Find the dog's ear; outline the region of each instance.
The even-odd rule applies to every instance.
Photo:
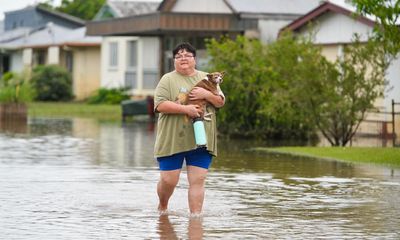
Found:
[[[212,80],[213,76],[213,74],[212,73],[208,73],[207,76],[208,80]]]
[[[222,77],[227,73],[224,71],[221,72]]]

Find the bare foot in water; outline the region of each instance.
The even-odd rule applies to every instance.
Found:
[[[158,209],[159,215],[167,215],[168,214],[168,210],[167,207],[161,207],[159,204]]]

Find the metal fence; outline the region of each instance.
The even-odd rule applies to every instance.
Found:
[[[362,142],[358,145],[379,145],[384,147],[391,146],[396,147],[400,147],[400,140],[399,136],[400,130],[400,109],[395,109],[398,104],[400,107],[400,102],[396,102],[392,99],[392,104],[391,111],[384,111],[368,112],[368,116],[366,120],[364,120],[357,132],[354,139],[351,141]]]
[[[396,110],[395,106],[398,105],[400,106],[400,102],[395,102],[393,99],[392,101],[392,137],[392,141],[393,147],[400,147],[400,143],[396,133],[399,133],[400,131],[396,131],[399,130],[400,130],[400,118],[396,118],[396,117],[400,117],[400,111],[396,112],[395,110]]]

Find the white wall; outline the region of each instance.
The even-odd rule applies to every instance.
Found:
[[[101,67],[102,71],[101,76],[101,87],[111,88],[124,87],[124,76],[126,68],[126,58],[124,57],[127,50],[127,46],[126,44],[128,40],[133,40],[138,38],[136,37],[103,37],[102,45],[101,50]],[[109,63],[110,57],[110,51],[109,47],[111,42],[116,42],[118,45],[118,65],[115,67],[110,67]]]
[[[159,72],[159,39],[155,37],[104,37],[102,42],[101,53],[101,87],[111,88],[124,87],[125,85],[125,74],[127,70],[128,60],[128,41],[137,41],[137,45],[138,49],[137,54],[138,54],[137,71],[136,77],[137,81],[137,88],[132,90],[132,94],[137,95],[146,95],[154,93],[154,89],[144,89],[144,77],[143,75],[144,71],[154,71]],[[118,63],[116,67],[110,67],[109,61],[110,59],[110,51],[109,47],[111,42],[115,42],[118,43]]]
[[[17,50],[19,51],[16,51],[11,54],[10,61],[11,62],[10,71],[15,72],[19,72],[23,70],[23,54],[22,50]]]
[[[288,20],[259,20],[258,22],[260,34],[260,40],[265,43],[268,43],[276,40],[278,36],[280,29],[287,25],[292,21]]]
[[[181,0],[177,1],[172,10],[172,12],[185,12],[206,13],[232,13],[231,9],[227,6],[223,0],[201,0],[195,1],[195,5],[193,0]]]
[[[156,85],[153,84],[154,80],[149,81],[145,76],[145,72],[147,77],[151,74],[156,75],[156,81],[158,82],[160,73],[159,64],[160,58],[159,53],[160,55],[160,48],[159,50],[160,43],[159,39],[154,37],[144,37],[140,38],[139,45],[139,57],[142,61],[139,60],[139,83],[141,83],[140,88],[132,93],[136,94],[149,95],[154,95],[154,89]],[[149,89],[149,85],[155,86]]]
[[[60,62],[60,50],[58,46],[50,46],[48,49],[48,64],[59,64]]]
[[[366,40],[368,35],[372,32],[372,28],[369,26],[353,19],[350,17],[342,14],[334,13],[330,12],[320,17],[314,24],[313,30],[317,29],[315,36],[315,43],[319,44],[323,44],[346,43],[351,42],[355,33],[359,34],[361,36],[361,40],[364,41]],[[306,33],[310,33],[306,26],[302,31]]]
[[[385,105],[389,111],[391,108],[391,101],[393,98],[396,102],[400,102],[400,54],[399,56],[391,65],[388,70],[387,77],[390,80],[388,88],[393,88],[388,92],[386,94],[385,101]]]

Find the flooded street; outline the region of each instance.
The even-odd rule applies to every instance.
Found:
[[[157,204],[156,186],[158,178],[157,164],[153,157],[153,147],[155,136],[155,125],[145,122],[128,123],[102,122],[92,119],[54,119],[36,118],[29,120],[29,124],[18,131],[0,130],[0,239],[209,239],[400,239],[400,169],[391,169],[379,166],[285,157],[273,155],[261,155],[244,151],[249,147],[257,147],[249,142],[233,142],[219,141],[220,154],[213,162],[206,184],[206,197],[203,218],[191,218],[188,213],[187,198],[187,182],[185,172],[181,176],[179,185],[170,201],[170,211],[168,215],[160,216],[156,210]]]

